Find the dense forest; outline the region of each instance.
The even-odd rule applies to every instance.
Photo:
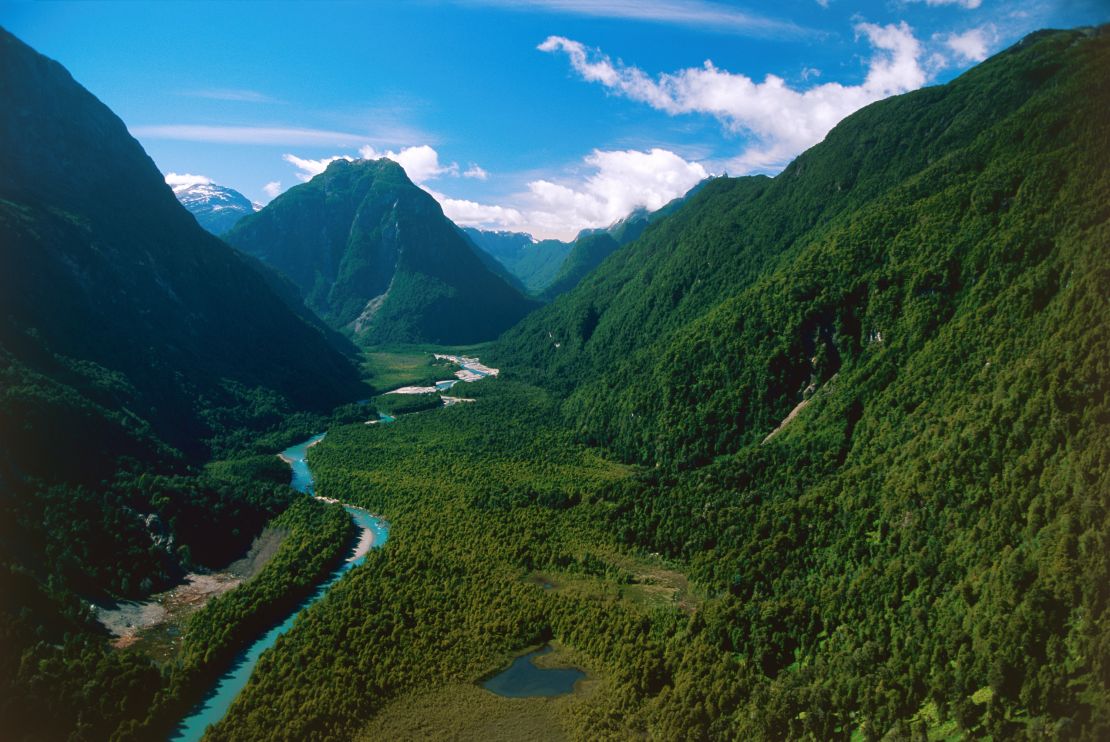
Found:
[[[577,706],[571,732],[581,737],[934,738],[954,736],[1104,738],[1110,731],[1107,604],[1108,545],[1107,263],[1110,135],[1098,112],[1105,109],[1110,50],[1105,33],[1080,31],[1037,34],[948,85],[881,102],[849,118],[780,176],[711,181],[682,208],[607,260],[575,290],[511,331],[496,352],[504,379],[482,382],[476,404],[416,415],[391,426],[335,430],[311,456],[324,492],[339,491],[395,518],[394,542],[319,604],[262,665],[214,738],[246,738],[266,728],[340,739],[351,735],[391,697],[483,676],[513,650],[552,639],[574,647],[605,688]],[[631,601],[637,578],[621,562],[656,552],[673,561],[706,596],[692,609]],[[578,571],[616,588],[544,590],[535,575],[567,580]],[[627,469],[595,457],[604,453],[650,467]]]
[[[314,603],[259,661],[248,684],[207,740],[371,738],[386,715],[399,737],[418,737],[429,721],[465,717],[466,692],[525,650],[550,643],[590,679],[552,713],[552,737],[582,739],[1105,739],[1110,737],[1110,340],[1110,126],[1110,30],[1038,32],[948,84],[877,102],[849,117],[777,177],[715,178],[657,215],[593,237],[577,264],[593,268],[480,353],[502,373],[451,391],[473,401],[444,407],[438,394],[372,396],[367,404],[336,405],[362,396],[340,343],[278,295],[279,280],[238,257],[269,304],[338,369],[322,399],[294,397],[295,375],[208,381],[211,368],[197,366],[198,403],[188,405],[192,447],[160,434],[167,420],[133,370],[56,351],[56,338],[25,327],[0,347],[0,420],[38,424],[34,409],[63,410],[55,440],[79,454],[79,436],[95,435],[102,448],[51,472],[49,456],[25,472],[13,453],[0,477],[20,485],[0,508],[0,728],[11,738],[159,739],[249,640],[289,612],[344,557],[354,530],[343,509],[293,493],[275,451],[314,432],[329,431],[308,453],[318,494],[385,515],[391,538]],[[237,556],[267,524],[285,534],[277,553],[258,575],[194,613],[171,660],[159,663],[137,649],[112,649],[90,614],[88,598],[142,597],[179,579],[184,570],[218,568]],[[393,165],[343,162],[283,199],[325,199],[324,182],[360,178],[369,192],[397,183]],[[412,349],[389,363],[369,352],[366,363],[414,383],[448,376]],[[54,213],[4,200],[0,219]],[[85,224],[83,216],[42,222],[44,230]],[[395,422],[366,425],[373,409],[398,416]],[[5,54],[29,54],[5,35]],[[374,197],[358,203],[380,217]],[[147,401],[137,413],[121,399]]]
[[[342,403],[367,395],[353,360],[354,350],[302,307],[294,306],[253,263],[201,229],[178,202],[149,157],[118,118],[60,67],[0,29],[0,235],[0,659],[0,729],[10,739],[106,739],[190,699],[227,656],[318,576],[321,559],[330,564],[347,543],[349,523],[344,516],[329,524],[294,502],[287,469],[273,452],[329,423],[367,413]],[[284,559],[299,570],[274,568],[230,603],[214,604],[210,613],[220,625],[218,638],[199,628],[186,643],[200,648],[173,667],[159,667],[141,653],[110,650],[104,628],[93,620],[89,600],[139,599],[178,583],[186,572],[219,569],[240,556],[268,522],[282,523],[310,554]]]

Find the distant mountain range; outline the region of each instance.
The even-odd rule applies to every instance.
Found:
[[[566,257],[572,248],[572,243],[555,240],[536,240],[531,234],[508,231],[490,231],[467,227],[461,230],[477,247],[494,258],[519,280],[524,289],[534,295],[538,295],[553,281]]]
[[[289,278],[299,288],[307,305],[335,327],[347,330],[364,342],[429,342],[459,344],[491,339],[518,321],[537,305],[489,267],[473,246],[443,214],[438,202],[410,181],[401,166],[388,159],[372,161],[336,161],[309,182],[288,190],[260,211],[241,220],[224,238],[238,249],[257,258]]]
[[[219,236],[231,229],[239,220],[261,208],[234,189],[210,183],[199,183],[173,186],[174,194],[182,205],[193,215],[202,228],[215,235]]]
[[[507,231],[489,231],[473,228],[463,228],[462,232],[479,248],[494,258],[517,279],[528,293],[546,302],[575,287],[582,278],[599,265],[620,246],[633,242],[652,224],[675,211],[684,201],[704,186],[708,181],[699,184],[682,197],[674,199],[655,212],[640,208],[606,228],[582,230],[573,242],[565,242],[551,239],[538,241],[531,234]]]

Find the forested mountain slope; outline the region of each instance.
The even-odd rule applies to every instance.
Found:
[[[608,493],[612,527],[627,543],[685,561],[697,580],[728,593],[699,631],[714,653],[745,658],[730,687],[713,689],[694,680],[713,662],[687,648],[673,658],[674,692],[658,698],[659,723],[674,731],[708,723],[702,712],[741,735],[827,738],[862,726],[869,736],[952,717],[965,729],[1006,739],[1020,732],[1103,738],[1110,729],[1110,590],[1110,325],[1110,124],[1110,37],[1104,29],[1037,33],[948,84],[877,103],[850,117],[778,176],[714,180],[673,216],[612,257],[573,291],[507,333],[500,346],[502,368],[531,367],[531,378],[565,392],[564,413],[581,438],[659,468],[637,483]]]
[[[574,288],[584,278],[620,247],[636,240],[652,225],[673,213],[691,196],[701,189],[710,180],[704,180],[683,196],[672,200],[659,209],[652,211],[641,208],[604,229],[584,230],[578,235],[555,277],[539,296],[546,301],[550,301]]]
[[[258,213],[245,217],[225,236],[229,243],[246,253],[259,258],[291,279],[300,288],[307,304],[335,327],[347,329],[366,342],[422,342],[467,343],[491,339],[520,319],[536,305],[485,266],[467,240],[447,218],[431,196],[410,182],[401,166],[388,159],[372,161],[336,161],[309,182],[286,191]]]
[[[365,394],[347,346],[336,344],[327,326],[289,308],[274,278],[197,225],[120,119],[57,65],[0,28],[0,354],[0,730],[9,739],[107,739],[122,719],[143,720],[165,679],[145,656],[111,651],[89,612],[89,598],[140,597],[173,584],[185,571],[218,568],[240,555],[267,521],[291,504],[286,469],[279,463],[275,482],[272,457],[247,462],[235,476],[208,476],[195,468],[213,453],[233,450],[299,413],[313,419]],[[223,641],[238,640],[237,627],[223,626]]]
[[[502,231],[488,231],[468,227],[462,229],[463,233],[481,250],[498,261],[517,278],[526,290],[534,294],[540,292],[554,279],[573,244],[552,239],[536,241],[531,234]]]
[[[0,230],[4,235],[0,276],[0,345],[5,358],[3,472],[56,476],[96,462],[105,452],[136,451],[132,443],[150,432],[167,444],[196,455],[230,408],[265,401],[294,408],[326,410],[359,394],[358,374],[347,356],[328,341],[327,331],[293,314],[250,262],[201,229],[175,198],[152,162],[119,119],[56,64],[3,33],[0,86],[6,104],[0,114]]]
[[[580,235],[573,244],[554,279],[540,294],[541,298],[549,301],[573,288],[587,275],[617,249],[620,245],[609,233],[603,232]]]
[[[1105,129],[1095,114],[1104,86],[1092,61],[1104,41],[1078,32],[1032,37],[950,83],[877,103],[850,117],[774,179],[761,176],[710,181],[679,210],[631,246],[617,252],[575,290],[513,328],[499,343],[502,362],[537,370],[547,382],[573,393],[566,409],[584,434],[640,461],[699,461],[764,437],[801,399],[812,382],[825,382],[845,361],[859,366],[880,355],[902,365],[945,325],[979,308],[1047,261],[1061,270],[1075,259],[1056,245],[1075,224],[1096,225],[1104,214],[1101,171],[1093,166],[1104,153]]]

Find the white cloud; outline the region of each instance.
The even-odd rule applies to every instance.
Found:
[[[534,10],[593,17],[625,19],[694,27],[718,32],[762,36],[812,33],[791,22],[743,11],[723,3],[709,2],[705,0],[469,0],[473,4],[493,6],[520,11]]]
[[[982,0],[903,0],[906,2],[915,2],[919,3],[923,2],[927,5],[932,7],[954,5],[967,9],[976,9],[980,7]]]
[[[276,198],[282,191],[282,185],[280,181],[271,181],[262,186],[263,192],[271,199]]]
[[[304,128],[228,126],[188,125],[136,126],[129,131],[137,138],[261,145],[344,146],[359,146],[372,139],[368,136],[334,131]]]
[[[165,182],[171,186],[172,190],[176,193],[195,185],[204,184],[211,184],[212,180],[204,175],[182,174],[171,172],[165,175]]]
[[[485,204],[463,199],[454,199],[436,191],[428,191],[441,205],[446,216],[460,226],[493,227],[504,229],[520,230],[525,228],[526,218],[517,208]]]
[[[443,165],[435,148],[422,145],[381,152],[367,145],[359,150],[364,159],[388,158],[399,163],[413,182],[423,187],[439,201],[447,216],[460,225],[529,231],[538,237],[570,238],[583,228],[607,226],[638,208],[658,209],[674,198],[680,196],[710,174],[701,163],[689,161],[670,151],[658,148],[647,151],[594,151],[582,160],[588,175],[575,179],[539,179],[530,181],[524,190],[508,199],[508,204],[489,204],[453,197],[427,187],[427,182],[443,176],[486,179],[488,172],[473,163],[464,173],[455,162]],[[337,155],[316,159],[284,154],[283,159],[297,169],[296,178],[307,181],[324,171],[330,163],[340,159],[353,160],[349,155]]]
[[[444,164],[440,162],[438,152],[427,144],[403,148],[399,151],[379,151],[369,145],[362,146],[359,150],[359,154],[362,159],[376,159],[385,158],[395,161],[403,167],[410,180],[419,185],[443,176],[459,177],[460,171],[457,163]],[[324,171],[330,163],[340,159],[351,161],[357,159],[348,155],[338,155],[317,159],[303,158],[288,153],[283,155],[283,159],[298,169],[297,177],[304,182]],[[485,178],[489,174],[475,164],[463,176]]]
[[[608,226],[638,208],[657,209],[685,192],[710,175],[702,164],[687,161],[673,152],[657,148],[649,151],[594,151],[582,161],[591,170],[589,175],[577,181],[554,182],[545,178],[528,182],[526,191],[513,197],[509,206],[483,204],[451,198],[432,191],[443,207],[446,215],[460,225],[526,231],[540,238],[572,239],[581,229]]]
[[[246,89],[236,89],[216,88],[212,89],[189,90],[181,92],[180,95],[226,101],[257,103],[283,103],[285,102],[260,92]]]
[[[876,100],[920,87],[928,79],[920,61],[924,50],[906,23],[882,26],[860,22],[855,28],[857,35],[866,37],[874,50],[865,80],[857,86],[831,82],[800,90],[791,88],[782,78],[770,74],[761,82],[717,68],[709,60],[701,67],[660,74],[656,80],[635,66],[626,66],[569,38],[552,36],[539,45],[540,51],[565,53],[575,71],[585,80],[599,83],[613,91],[672,115],[699,113],[715,116],[730,132],[751,138],[746,150],[726,164],[732,172],[777,170],[805,149],[821,141],[830,129],[845,116]]]
[[[296,175],[299,179],[305,182],[311,180],[311,178],[324,172],[329,164],[337,160],[343,159],[351,162],[354,158],[344,155],[334,156],[318,159],[311,159],[301,158],[288,153],[281,155],[283,159],[291,164],[300,171]]]
[[[468,169],[462,173],[462,177],[480,180],[484,181],[488,179],[489,173],[485,170],[476,164],[472,163]]]
[[[944,40],[945,45],[963,60],[974,62],[984,61],[989,55],[988,27],[982,27],[969,30],[961,34],[949,34]]]
[[[442,165],[439,161],[438,151],[426,144],[402,149],[398,152],[390,151],[380,152],[368,145],[359,149],[362,159],[372,159],[387,158],[396,162],[402,166],[411,181],[418,184],[446,175],[457,176],[459,171],[457,163]]]

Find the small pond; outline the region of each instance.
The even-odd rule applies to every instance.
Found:
[[[585,678],[585,673],[577,668],[539,668],[533,662],[534,657],[550,653],[552,648],[547,646],[515,659],[509,668],[482,683],[483,687],[498,695],[511,698],[560,696],[572,692],[577,681]]]

